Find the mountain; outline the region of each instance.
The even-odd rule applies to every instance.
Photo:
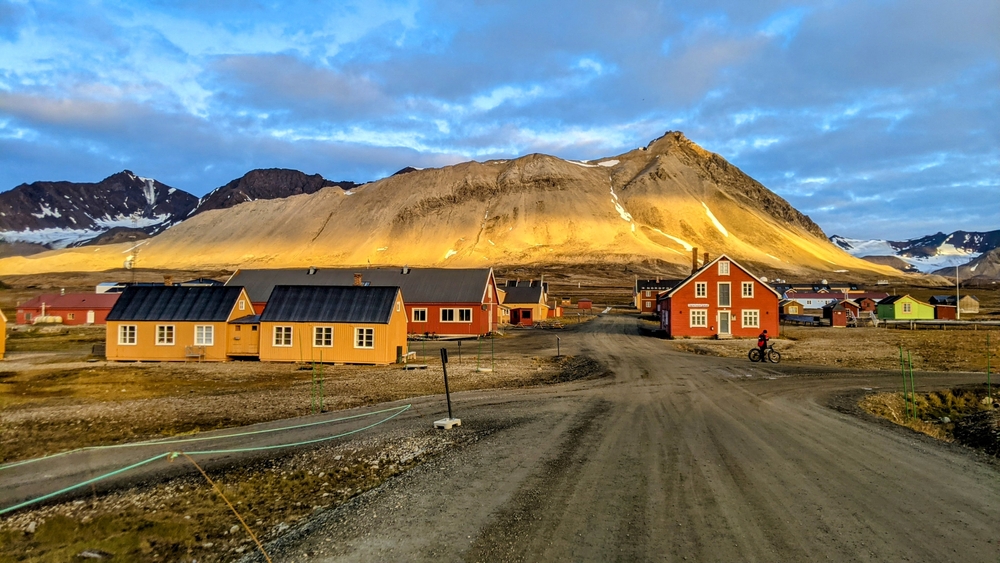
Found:
[[[0,255],[28,255],[45,250],[87,245],[97,245],[142,240],[194,215],[215,209],[224,209],[249,201],[284,198],[292,195],[313,193],[328,186],[349,190],[357,186],[355,182],[332,182],[318,174],[308,175],[295,170],[279,169],[253,170],[200,198],[148,178],[139,177],[127,169],[96,183],[52,182],[36,182],[18,186],[8,192],[0,193],[0,240],[8,243]]]
[[[856,259],[833,245],[813,221],[721,157],[703,149],[678,132],[670,132],[647,145],[611,158],[579,163],[537,153],[510,160],[464,163],[440,168],[409,171],[349,190],[324,190],[280,199],[251,201],[229,208],[202,212],[143,243],[141,267],[173,269],[355,265],[468,266],[528,264],[625,264],[645,262],[679,275],[689,271],[693,246],[714,256],[723,252],[769,276],[776,271],[788,276],[836,273],[868,278],[890,276],[895,270]],[[15,273],[119,268],[128,245],[118,244],[86,249],[71,249],[0,261],[0,271]]]
[[[55,182],[37,182],[21,185],[0,194],[0,237],[7,241],[40,244],[53,248],[61,248],[91,239],[115,227],[137,228],[149,233],[158,231],[184,218],[197,204],[197,197],[152,179],[139,177],[127,169],[95,183]]]
[[[214,190],[200,199],[196,207],[191,214],[195,215],[206,211],[229,208],[241,203],[259,200],[278,199],[294,195],[313,193],[327,187],[338,187],[344,190],[356,188],[359,184],[344,181],[336,182],[325,179],[319,174],[308,175],[297,170],[281,169],[256,169]]]
[[[878,255],[874,256],[861,256],[862,259],[872,263],[891,267],[903,272],[912,273],[916,273],[920,271],[915,267],[897,256],[891,256]]]
[[[830,241],[854,256],[895,256],[922,272],[930,272],[943,267],[952,267],[964,264],[983,253],[1000,247],[1000,230],[985,232],[976,232],[956,231],[950,234],[941,233],[904,241],[870,240],[852,239],[836,235],[830,237]]]
[[[958,267],[958,275],[961,280],[976,279],[988,279],[995,280],[1000,279],[1000,248],[994,248],[968,263]],[[934,272],[936,274],[953,279],[957,272],[953,266],[949,268],[943,268]]]

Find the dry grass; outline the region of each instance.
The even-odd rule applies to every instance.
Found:
[[[26,511],[0,519],[0,560],[49,563],[79,560],[83,551],[104,552],[108,561],[125,562],[187,561],[212,562],[231,560],[257,548],[228,507],[199,474],[158,484]],[[265,542],[275,538],[300,519],[342,503],[405,470],[453,447],[479,439],[479,434],[467,430],[447,435],[430,430],[417,437],[377,439],[326,446],[303,453],[262,463],[208,472],[258,537]],[[181,457],[173,463],[186,463]]]
[[[983,400],[987,397],[987,386],[982,385],[973,387],[948,389],[916,394],[908,405],[904,400],[904,396],[902,392],[868,394],[859,402],[859,406],[866,412],[941,440],[954,441],[954,423],[975,413],[991,410],[991,403]],[[912,417],[907,415],[908,410],[912,413]]]
[[[986,372],[986,330],[902,330],[896,329],[810,327],[786,326],[781,329],[781,337],[774,340],[775,349],[781,352],[783,361],[871,370],[899,370],[899,347],[911,351],[915,370]],[[745,359],[754,342],[745,340],[678,340],[673,343],[679,349],[695,353]],[[992,369],[995,373],[1000,363],[1000,331],[994,328],[990,333]]]

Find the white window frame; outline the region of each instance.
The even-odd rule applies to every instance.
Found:
[[[137,345],[137,325],[119,325],[118,336],[118,345],[129,346]]]
[[[412,311],[412,322],[427,322],[427,318],[428,310],[427,308],[413,308]],[[417,316],[418,312],[422,313],[422,319],[418,319]]]
[[[720,261],[718,264],[718,275],[722,276],[726,276],[730,275],[730,261]]]
[[[441,322],[457,322],[455,319],[456,314],[455,313],[456,309],[452,308],[442,308],[440,311],[440,318]],[[450,319],[446,319],[446,312],[449,313]]]
[[[472,308],[462,308],[458,310],[458,316],[459,320],[455,322],[467,323],[471,323],[473,318],[472,312]],[[466,315],[467,319],[463,319]]]
[[[742,328],[760,328],[760,315],[758,309],[744,309],[741,314]],[[747,321],[749,316],[749,322]]]
[[[645,297],[651,297],[652,293],[651,291],[645,291]]]
[[[741,282],[741,296],[744,298],[754,298],[754,282]]]
[[[334,327],[326,325],[322,326],[313,326],[313,347],[322,348],[328,348],[333,347],[334,333]]]
[[[240,311],[244,311],[246,307],[245,300],[241,300],[243,299],[239,300],[238,307]]]
[[[273,327],[272,338],[273,338],[272,343],[274,347],[292,347],[292,342],[293,328],[290,326],[282,325]],[[285,338],[287,335],[287,344]]]
[[[732,307],[732,299],[731,282],[717,282],[717,293],[718,291],[717,300],[717,305],[720,307]],[[728,294],[729,300],[727,303],[722,303],[721,298],[723,293],[721,290],[722,286],[728,286],[729,288]]]
[[[214,346],[214,326],[210,325],[195,325],[194,334],[194,345],[199,346]],[[237,330],[239,327],[237,324]]]
[[[691,309],[689,312],[689,319],[690,327],[695,328],[708,328],[708,320],[707,309]]]
[[[913,313],[912,312],[912,305],[909,303],[905,303],[905,301],[902,305],[902,313],[907,314]]]
[[[354,331],[354,347],[357,349],[374,349],[374,329],[366,327],[356,327]]]
[[[171,346],[175,345],[176,337],[176,332],[175,325],[156,325],[156,346]]]
[[[650,309],[651,309],[653,305],[654,304],[650,301],[645,301],[645,307],[643,308]]]
[[[708,282],[695,282],[695,298],[707,298],[707,294]]]

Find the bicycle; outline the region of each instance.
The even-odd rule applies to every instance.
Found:
[[[748,358],[753,362],[768,361],[772,363],[776,363],[780,362],[781,354],[773,348],[773,344],[769,344],[765,349],[765,358],[761,359],[761,353],[759,348],[754,348],[749,351]]]

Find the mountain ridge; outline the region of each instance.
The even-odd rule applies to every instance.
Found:
[[[142,243],[140,266],[153,268],[208,267],[212,268],[317,266],[394,265],[461,267],[510,264],[544,264],[624,263],[653,260],[672,265],[678,272],[689,268],[693,248],[716,255],[724,252],[740,262],[758,264],[762,271],[817,273],[863,272],[867,275],[890,276],[894,270],[855,259],[834,246],[812,220],[720,156],[705,150],[678,132],[669,132],[644,146],[617,156],[583,162],[536,154],[506,160],[470,161],[440,168],[408,171],[348,190],[322,190],[275,200],[245,202],[234,207],[203,212]],[[107,269],[118,267],[129,246],[111,245],[87,253],[71,250],[0,261],[5,270],[29,273],[58,268]]]
[[[983,254],[1000,246],[1000,230],[981,232],[959,230],[948,234],[942,232],[903,241],[853,239],[837,235],[830,236],[830,241],[852,255],[860,257],[895,257],[923,272],[933,272],[943,267],[952,267],[964,265]]]

